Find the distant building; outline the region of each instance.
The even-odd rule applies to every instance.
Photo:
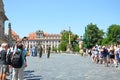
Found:
[[[13,41],[17,41],[19,38],[19,36],[16,32],[12,30],[11,33],[11,34]]]
[[[44,51],[44,53],[46,53],[47,47],[50,46],[52,51],[52,48],[58,48],[59,43],[60,45],[61,38],[61,34],[51,34],[45,33],[41,30],[39,30],[35,32],[29,34],[28,39],[23,42],[28,45],[29,49],[30,48],[34,46],[42,46]]]

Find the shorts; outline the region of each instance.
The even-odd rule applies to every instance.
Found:
[[[110,58],[114,58],[114,55],[110,55]]]
[[[107,57],[103,57],[103,61],[106,62],[107,61]]]
[[[8,66],[7,68],[8,65],[5,65],[1,64],[0,67],[0,74],[6,74],[7,70]]]

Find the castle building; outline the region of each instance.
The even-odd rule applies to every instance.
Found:
[[[0,40],[1,42],[5,40],[5,21],[8,20],[8,19],[5,14],[3,1],[1,0],[0,1]]]
[[[11,23],[8,24],[8,32],[7,30],[8,34],[5,33],[6,29],[5,28],[5,21],[8,20],[8,19],[5,14],[4,7],[3,0],[0,0],[0,45],[2,42],[6,42],[11,45],[12,45],[12,43],[16,42],[17,39],[19,39],[19,35],[18,35],[13,31],[11,27]]]
[[[47,51],[47,47],[51,47],[51,52],[53,48],[58,48],[59,43],[60,45],[61,38],[61,34],[51,34],[45,33],[41,30],[37,30],[36,32],[30,33],[27,40],[24,40],[24,43],[28,45],[29,49],[30,48],[33,46],[42,46],[43,48],[43,52],[46,53]]]

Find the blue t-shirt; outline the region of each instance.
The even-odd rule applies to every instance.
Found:
[[[107,57],[108,53],[109,54],[107,49],[103,49],[102,54],[103,57]]]

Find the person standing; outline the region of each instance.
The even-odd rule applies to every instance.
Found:
[[[116,65],[116,69],[117,67],[120,71],[120,46],[117,46],[117,48],[115,52]]]
[[[6,75],[8,68],[8,66],[6,62],[6,57],[7,53],[8,45],[7,43],[2,43],[1,48],[2,46],[1,55],[0,68],[0,80],[6,80],[6,77],[7,73]]]
[[[32,48],[32,55],[33,57],[37,56],[37,48],[38,47],[34,46]]]
[[[35,46],[32,46],[32,56],[35,56]]]
[[[16,51],[16,50],[21,51],[22,57],[22,66],[19,68],[17,68],[12,65],[11,65],[13,68],[12,80],[24,80],[24,73],[25,63],[26,59],[25,61],[25,56],[27,52],[27,50],[25,49],[23,44],[21,43],[17,43],[16,45],[16,49],[14,50],[13,57],[14,55]]]
[[[47,50],[48,54],[47,52],[47,58],[51,57],[50,56],[50,50],[51,50],[50,46],[48,46]]]
[[[110,65],[112,65],[115,57],[114,53],[115,51],[112,45],[109,50],[110,61]]]
[[[41,45],[38,50],[39,52],[39,58],[43,57],[42,56],[42,53],[43,49]]]
[[[107,68],[108,66],[108,57],[109,55],[107,47],[103,47],[103,49],[102,54],[104,63]]]

